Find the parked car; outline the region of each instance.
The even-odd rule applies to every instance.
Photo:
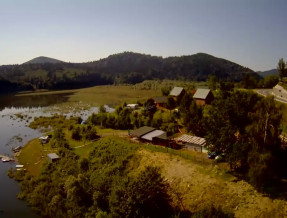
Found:
[[[212,152],[208,154],[208,158],[211,159],[215,159],[216,155],[217,156],[219,155],[215,152]]]
[[[226,159],[226,154],[224,153],[222,153],[220,154],[215,157],[215,161],[218,162],[224,162]]]

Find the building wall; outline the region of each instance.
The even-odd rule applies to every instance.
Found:
[[[205,105],[205,100],[201,99],[195,99],[196,104],[199,105]]]
[[[205,103],[207,104],[211,104],[211,103],[214,99],[214,97],[212,93],[210,91],[206,99]]]
[[[199,152],[202,152],[202,146],[194,144],[188,143],[185,144],[186,149]]]
[[[155,137],[154,137],[152,141],[153,144],[159,145],[167,147],[169,143],[168,144],[168,140],[159,139]]]
[[[213,102],[214,97],[212,93],[211,92],[207,95],[206,99],[195,99],[196,104],[199,105],[211,104],[212,100]]]

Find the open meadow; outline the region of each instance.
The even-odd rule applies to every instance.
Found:
[[[20,93],[17,96],[37,95],[60,94],[67,94],[68,98],[67,102],[60,103],[63,106],[76,105],[80,104],[86,106],[96,106],[105,105],[114,106],[119,105],[125,102],[128,103],[135,103],[139,101],[143,101],[154,96],[162,96],[161,88],[166,88],[171,89],[175,86],[180,86],[189,89],[193,89],[197,87],[207,87],[207,82],[187,82],[168,80],[164,80],[162,81],[145,81],[141,83],[134,85],[112,85],[96,86],[87,88],[71,90],[51,91],[41,91]]]
[[[157,89],[156,90],[152,89],[141,89],[134,86],[115,86],[110,85],[106,86],[97,86],[88,88],[72,90],[53,91],[37,92],[24,93],[20,93],[19,96],[33,95],[64,94],[68,94],[68,98],[67,102],[60,103],[60,106],[71,106],[79,104],[92,107],[92,106],[96,106],[105,105],[114,106],[119,105],[125,102],[128,103],[135,103],[139,101],[142,101],[153,96],[161,95],[161,91]]]

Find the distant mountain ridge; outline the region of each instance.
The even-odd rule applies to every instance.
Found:
[[[63,61],[52,58],[47,57],[43,56],[39,56],[39,57],[34,58],[22,64],[39,64],[48,63],[53,64],[58,63],[62,63]]]
[[[257,71],[256,73],[261,76],[265,78],[266,76],[271,75],[275,75],[279,76],[278,71],[277,69],[270,69],[272,70],[262,71]]]
[[[255,79],[260,79],[260,76],[250,69],[225,59],[215,57],[209,54],[201,53],[177,57],[170,57],[164,58],[159,56],[155,56],[131,52],[122,52],[124,53],[114,54],[102,59],[95,61],[83,63],[68,63],[56,59],[44,57],[37,57],[21,65],[4,65],[0,66],[0,75],[4,79],[19,84],[31,85],[35,89],[68,89],[88,87],[96,85],[117,84],[132,84],[139,83],[145,80],[162,80],[166,79],[175,80],[206,81],[210,75],[215,75],[218,80],[241,81],[246,74],[252,75]]]

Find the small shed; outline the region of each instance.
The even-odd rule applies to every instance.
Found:
[[[176,143],[182,146],[182,147],[187,149],[190,150],[201,152],[207,152],[206,147],[206,140],[203,138],[195,136],[184,134],[179,137],[175,138]]]
[[[59,160],[61,158],[55,153],[50,153],[47,155],[50,162],[55,162]]]
[[[154,97],[153,98],[154,102],[157,108],[160,107],[165,107],[165,104],[166,106],[168,100],[167,97],[168,96],[156,96]]]
[[[174,87],[171,91],[169,95],[173,97],[174,97],[175,100],[177,100],[182,97],[185,93],[185,91],[183,87]]]
[[[140,138],[144,135],[149,133],[150,132],[154,131],[155,129],[156,128],[146,126],[142,126],[144,127],[141,127],[131,132],[130,135],[135,137]]]
[[[193,98],[194,98],[197,105],[200,105],[211,104],[212,100],[213,102],[214,97],[210,89],[200,89],[202,88],[198,89],[197,90],[194,95]]]
[[[167,136],[167,133],[165,132],[160,135],[153,137],[153,144],[159,145],[166,146],[166,147],[169,146],[169,140]]]

